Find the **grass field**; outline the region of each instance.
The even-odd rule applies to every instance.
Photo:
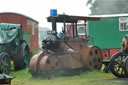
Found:
[[[17,77],[12,80],[12,85],[128,85],[128,79],[126,78],[127,79],[122,79],[116,78],[113,74],[109,73],[105,73],[101,71],[86,72],[82,73],[78,76],[79,75],[75,76],[64,76],[51,78],[50,80],[41,78],[34,78],[31,76],[32,75],[28,73],[28,69],[24,69],[26,70],[22,70],[17,72],[12,72],[11,71],[10,76],[15,77]]]

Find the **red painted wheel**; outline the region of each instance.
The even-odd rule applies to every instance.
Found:
[[[109,54],[107,50],[103,49],[102,51],[103,57],[104,59],[108,59],[109,58]]]

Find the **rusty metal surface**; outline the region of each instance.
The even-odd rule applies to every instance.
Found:
[[[29,70],[33,70],[34,71],[39,70],[37,69],[37,65],[38,63],[40,58],[45,57],[43,56],[44,54],[42,50],[39,54],[37,54],[31,58],[29,68]]]
[[[88,46],[88,40],[76,39],[71,39],[68,37],[66,37],[70,39],[63,39],[61,42],[61,48],[63,48],[63,49],[66,53],[68,49],[71,49],[75,51],[75,52],[79,52],[82,48]]]
[[[96,46],[92,46],[94,47],[91,47],[92,51],[93,60],[92,60],[94,64],[94,68],[100,70],[102,66],[103,57],[102,54],[101,50]]]
[[[88,70],[98,69],[98,71],[101,67],[103,58],[101,50],[96,46],[89,47],[88,45],[88,41],[87,40],[77,39],[64,38],[64,39],[60,41],[61,45],[60,43],[60,49],[57,50],[62,50],[62,52],[60,53],[45,51],[46,52],[41,52],[37,55],[36,55],[31,59],[30,66],[30,70],[34,71],[43,72],[44,74],[45,76],[45,74],[49,75],[49,73],[52,74],[59,73],[59,72],[55,70],[64,70],[69,69],[67,70],[79,69],[83,69],[88,68],[85,70],[90,71]],[[59,52],[61,51],[56,51]],[[52,72],[53,71],[55,72]]]
[[[72,39],[68,38],[70,39],[66,39],[61,42],[61,48],[63,48],[65,52],[65,55],[60,56],[58,57],[61,63],[64,68],[73,69],[82,68],[83,66],[82,60],[81,57],[80,51],[83,47],[87,47],[88,45],[88,41],[87,40],[77,39]],[[72,49],[72,52],[71,53],[67,51],[70,49]]]
[[[61,65],[56,56],[52,54],[48,55],[44,55],[44,56],[40,61],[38,65],[38,70],[45,71],[50,70],[54,70],[52,69],[56,70],[61,68]]]
[[[63,68],[68,69],[76,69],[84,67],[83,66],[81,62],[76,58],[74,57],[79,57],[81,56],[77,56],[67,55],[62,55],[64,56],[60,56],[58,57],[63,67]]]
[[[83,50],[80,51],[83,65],[89,69],[87,70],[100,69],[102,65],[102,63],[103,57],[101,51],[98,47],[94,46],[90,47],[85,47],[81,49]]]
[[[29,71],[48,71],[53,69],[57,69],[56,70],[61,68],[61,65],[56,56],[48,52],[40,52],[40,53],[32,57],[32,58],[30,62]]]
[[[86,46],[82,48],[80,52],[81,56],[81,59],[84,66],[88,64],[88,56],[89,54],[88,53],[90,49],[88,46]]]
[[[76,39],[70,39],[69,42],[69,44],[74,50],[79,51],[80,51],[81,47],[82,49],[83,47],[88,45],[88,40]]]

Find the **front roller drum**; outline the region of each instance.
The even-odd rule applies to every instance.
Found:
[[[40,53],[33,56],[30,61],[29,67],[29,71],[32,75],[34,77],[38,76],[38,71],[37,67],[39,60],[40,59],[45,55],[47,55],[41,51]]]
[[[51,53],[47,53],[43,52],[35,56],[31,59],[29,70],[30,72],[33,76],[38,75],[44,77],[50,77],[52,75],[56,75],[54,76],[58,75],[60,68],[61,70],[61,65],[59,61],[55,55]]]
[[[39,68],[37,69],[41,71],[43,75],[48,74],[52,75],[53,73],[53,75],[59,72],[58,71],[60,68],[61,70],[61,65],[58,59],[54,54],[50,54],[49,56],[44,56],[40,61],[37,68]]]

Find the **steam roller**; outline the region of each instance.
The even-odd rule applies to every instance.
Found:
[[[82,39],[77,37],[77,32],[74,32],[74,29],[73,32],[73,36],[67,36],[68,34],[65,27],[65,23],[75,23],[79,20],[97,20],[97,18],[81,17],[77,16],[59,15],[55,17],[53,16],[51,16],[47,18],[49,22],[52,22],[52,31],[48,31],[49,36],[44,40],[42,42],[43,47],[42,45],[43,50],[38,54],[32,57],[31,62],[30,60],[29,72],[33,75],[31,76],[36,76],[49,77],[53,75],[53,76],[64,75],[71,75],[78,74],[81,72],[87,71],[91,71],[95,69],[100,70],[100,69],[102,65],[103,58],[102,53],[99,47],[95,46],[88,46],[88,42],[89,40],[88,38]],[[56,31],[56,22],[64,22],[64,27],[61,34],[58,35]]]
[[[83,43],[86,42],[87,41],[81,41],[81,43],[79,38],[79,41],[72,41],[74,42],[70,41],[68,42],[72,42],[72,47],[70,47],[65,44],[62,45],[62,48],[61,46],[61,44],[59,49],[56,49],[56,52],[48,51],[42,51],[38,54],[32,57],[31,61],[30,62],[30,66],[29,70],[32,75],[34,76],[41,75],[45,77],[45,76],[47,77],[52,75],[56,75],[55,76],[59,74],[60,75],[66,74],[66,71],[70,76],[69,72],[71,72],[71,75],[74,71],[74,73],[79,70],[80,71],[91,71],[95,69],[101,70],[100,69],[102,65],[102,61],[103,59],[101,51],[97,46],[87,46],[86,44],[88,43],[85,43],[85,45]],[[78,43],[78,46],[76,50],[73,44],[73,42],[75,43],[76,42]],[[80,48],[80,44],[81,46],[82,44],[84,45],[81,47]],[[72,49],[72,51],[69,51],[69,49]],[[62,43],[64,42],[59,41]],[[70,43],[69,45],[71,46]],[[79,50],[78,48],[79,46]]]

